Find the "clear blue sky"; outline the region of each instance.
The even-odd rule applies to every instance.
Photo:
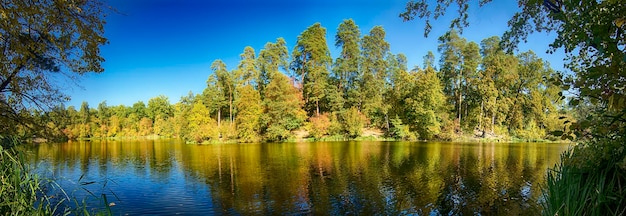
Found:
[[[422,64],[424,55],[431,49],[438,59],[437,38],[448,30],[449,21],[457,10],[452,7],[447,16],[435,22],[429,38],[423,38],[423,21],[403,22],[397,15],[403,11],[406,0],[368,0],[364,1],[304,0],[253,0],[249,1],[233,0],[108,0],[108,4],[118,10],[121,14],[112,13],[106,18],[105,35],[111,42],[100,49],[105,61],[103,74],[87,74],[78,83],[80,87],[70,87],[66,92],[73,98],[67,105],[80,106],[81,101],[87,101],[92,108],[105,99],[108,105],[131,105],[140,100],[146,102],[151,98],[160,95],[168,96],[172,104],[191,91],[198,94],[205,88],[207,79],[211,72],[209,66],[214,59],[223,59],[230,69],[236,67],[239,57],[245,46],[252,46],[258,54],[266,42],[273,42],[279,37],[284,37],[291,52],[298,35],[314,22],[320,22],[327,30],[327,39],[333,59],[337,57],[338,50],[333,46],[337,26],[345,19],[352,18],[361,29],[362,34],[367,34],[372,27],[380,25],[385,28],[392,53],[404,53],[408,58],[409,68]],[[507,28],[506,22],[518,10],[516,1],[495,1],[482,8],[475,5],[470,6],[470,27],[465,29],[463,36],[478,43],[483,39],[495,35],[501,36]],[[552,68],[563,70],[563,51],[551,55],[544,53],[555,36],[544,33],[536,33],[529,38],[529,43],[520,45],[520,51],[533,50],[542,58],[551,62]]]

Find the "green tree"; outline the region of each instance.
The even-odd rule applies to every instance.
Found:
[[[253,142],[259,140],[260,125],[260,120],[263,110],[261,98],[258,91],[254,89],[251,85],[244,85],[238,89],[240,95],[236,102],[238,113],[236,120],[237,131],[240,141],[247,142]]]
[[[377,126],[388,125],[388,111],[389,107],[384,103],[384,94],[387,90],[388,87],[386,82],[387,72],[387,63],[385,59],[389,51],[390,44],[385,39],[385,30],[380,26],[375,26],[370,30],[369,34],[363,37],[361,41],[361,53],[362,63],[361,67],[362,75],[360,86],[362,90],[363,103],[361,109]]]
[[[494,36],[481,41],[481,55],[483,56],[481,70],[479,70],[478,81],[476,85],[480,99],[481,109],[479,116],[479,127],[482,131],[482,135],[485,136],[487,128],[492,134],[497,125],[504,121],[504,116],[508,108],[507,104],[509,91],[507,90],[514,77],[509,74],[517,74],[517,69],[518,59],[513,55],[505,53],[501,47],[499,37]]]
[[[91,135],[91,129],[90,125],[91,121],[91,115],[89,106],[87,102],[83,101],[80,108],[79,113],[80,117],[80,121],[79,125],[80,131],[79,137],[82,138],[89,138]]]
[[[466,77],[463,72],[464,58],[463,52],[467,43],[465,38],[460,37],[454,29],[438,38],[440,43],[438,49],[442,56],[440,60],[440,77],[444,86],[444,91],[454,106],[454,113],[456,114],[456,118],[459,122],[460,125],[462,121],[462,105],[464,93],[464,86],[466,83]]]
[[[276,42],[274,43],[269,42],[265,44],[264,49],[261,50],[258,57],[259,75],[257,88],[259,91],[262,97],[264,97],[264,91],[265,87],[273,78],[276,74],[280,73],[280,69],[286,72],[289,65],[288,59],[289,55],[285,40],[282,38],[278,38]]]
[[[405,54],[392,55],[394,54],[390,54],[387,58],[389,69],[388,75],[389,89],[386,95],[385,102],[391,106],[389,113],[393,116],[394,115],[401,119],[405,118],[406,116],[404,99],[411,93],[412,89],[412,85],[414,84],[412,75],[407,71],[407,60]]]
[[[506,50],[513,50],[520,41],[526,41],[527,37],[535,31],[557,32],[557,36],[551,45],[550,52],[563,47],[567,54],[566,67],[575,73],[576,77],[562,80],[560,75],[549,77],[550,81],[561,85],[566,90],[572,87],[579,93],[569,101],[571,106],[594,107],[594,111],[590,112],[579,122],[569,124],[570,131],[558,131],[554,134],[570,140],[573,136],[586,138],[586,142],[563,156],[561,163],[554,172],[549,172],[548,179],[545,214],[550,215],[564,214],[569,215],[596,215],[621,214],[626,208],[624,200],[624,193],[620,186],[624,179],[623,174],[625,153],[624,148],[626,129],[625,113],[626,107],[624,70],[626,70],[626,50],[623,49],[625,42],[626,5],[621,1],[610,0],[602,1],[564,1],[558,0],[536,1],[519,1],[518,5],[522,8],[509,21],[510,29],[502,36]],[[416,17],[427,18],[426,36],[431,28],[429,24],[431,9],[426,1],[412,1],[407,4],[407,10],[400,15],[407,21]],[[455,2],[462,8],[457,18],[453,19],[452,26],[462,29],[467,23],[468,0]],[[434,19],[444,14],[451,2],[438,1]],[[479,1],[481,6],[490,1]],[[593,193],[579,193],[582,191],[593,191]],[[605,199],[613,196],[617,199]]]
[[[227,71],[226,65],[223,61],[218,59],[212,63],[211,68],[213,70],[215,78],[217,90],[226,100],[228,102],[229,120],[232,124],[233,116],[233,105],[235,90],[235,80],[232,74]],[[217,107],[218,111],[218,125],[221,125],[221,107]],[[212,81],[210,77],[208,82],[207,80],[207,85],[210,85],[209,81]]]
[[[207,86],[203,91],[202,96],[203,101],[207,106],[211,112],[211,113],[215,114],[215,117],[217,120],[218,127],[221,127],[221,117],[222,113],[221,112],[222,108],[229,102],[227,101],[223,91],[224,88],[220,82],[218,82],[217,75],[214,73],[208,77],[206,82]]]
[[[478,77],[478,67],[482,60],[482,58],[479,51],[480,49],[478,44],[474,42],[470,42],[465,45],[462,52],[463,56],[462,74],[463,74],[465,83],[461,89],[464,95],[461,103],[463,114],[465,117],[465,121],[463,121],[465,128],[472,130],[479,124],[480,98],[478,94],[479,89],[477,89]]]
[[[147,114],[149,119],[153,121],[152,127],[153,129],[153,133],[157,135],[164,136],[172,136],[171,130],[171,126],[167,122],[166,120],[173,117],[174,111],[173,107],[170,103],[168,97],[163,95],[159,95],[159,96],[149,99],[147,109]]]
[[[166,119],[172,116],[173,114],[173,109],[169,101],[168,97],[163,95],[159,95],[148,100],[148,104],[146,112],[147,112],[147,117],[154,121],[158,119]]]
[[[60,1],[44,0],[42,1],[6,1],[1,3],[2,7],[0,23],[0,32],[1,38],[0,47],[3,51],[0,60],[3,66],[0,71],[0,134],[14,134],[17,125],[22,125],[28,127],[34,123],[25,115],[20,115],[31,108],[42,109],[47,109],[56,105],[60,102],[67,101],[68,97],[62,93],[52,80],[58,80],[60,74],[65,74],[65,78],[73,79],[80,75],[90,72],[98,73],[103,71],[101,64],[104,60],[100,55],[100,46],[107,43],[104,33],[104,15],[102,1]]]
[[[252,47],[246,46],[243,53],[240,56],[240,62],[237,68],[237,71],[235,76],[237,81],[236,85],[248,85],[255,84],[258,77],[259,77],[260,73],[257,66],[257,61],[255,51]]]
[[[196,100],[193,105],[187,117],[188,125],[188,132],[187,139],[193,141],[197,143],[201,143],[205,141],[210,140],[217,139],[219,135],[217,128],[215,127],[216,123],[213,119],[209,117],[209,111],[208,109],[201,100]]]
[[[353,138],[359,137],[362,133],[362,130],[366,120],[366,117],[362,114],[359,111],[356,107],[352,107],[352,108],[347,109],[343,116],[343,120],[344,124],[343,125],[345,132],[348,137]]]
[[[425,139],[431,139],[436,136],[441,132],[441,122],[442,120],[441,113],[446,111],[443,110],[445,102],[445,97],[442,85],[435,71],[432,67],[428,67],[424,70],[419,70],[414,76],[414,84],[411,92],[405,100],[407,107],[407,116],[409,124],[413,129],[415,131],[419,133],[419,137]]]
[[[264,113],[262,121],[267,139],[271,141],[282,140],[286,139],[290,137],[290,132],[300,127],[306,118],[306,113],[302,109],[303,102],[302,97],[298,90],[293,86],[285,75],[281,74],[277,74],[268,85],[265,92],[264,107]]]
[[[329,68],[332,61],[326,40],[326,29],[322,27],[320,23],[315,23],[299,35],[296,44],[292,53],[292,61],[290,67],[294,72],[296,77],[300,82],[305,103],[308,112],[316,115],[320,115],[320,101],[324,101],[326,91],[328,87]]]
[[[347,19],[342,22],[337,29],[337,32],[335,38],[335,47],[341,48],[340,56],[335,60],[333,72],[334,72],[334,76],[337,80],[338,91],[340,94],[342,99],[348,98],[348,94],[354,94],[358,93],[359,62],[360,54],[360,45],[359,47],[361,33],[359,28],[352,19]],[[358,104],[358,102],[351,101],[351,105]],[[358,96],[351,98],[359,98]]]
[[[132,107],[131,108],[131,114],[135,114],[139,119],[146,117],[148,117],[148,111],[144,102],[143,101],[139,101],[135,103],[134,103]]]

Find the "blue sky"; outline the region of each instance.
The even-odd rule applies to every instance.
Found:
[[[433,30],[428,38],[423,37],[423,20],[404,22],[398,16],[403,10],[407,0],[367,0],[363,1],[299,0],[262,1],[222,0],[215,1],[193,0],[107,0],[110,6],[117,9],[120,13],[112,13],[106,18],[105,35],[111,42],[101,48],[101,54],[106,60],[103,73],[85,75],[79,81],[77,86],[66,90],[72,99],[67,105],[80,106],[81,101],[86,101],[93,107],[106,100],[108,105],[131,105],[138,101],[147,102],[150,98],[160,95],[168,96],[172,104],[191,91],[198,94],[205,88],[207,78],[211,74],[210,65],[214,59],[223,59],[230,70],[235,67],[245,46],[252,46],[258,54],[266,42],[273,42],[279,37],[284,37],[291,52],[298,35],[314,22],[320,22],[327,30],[327,40],[334,60],[339,50],[334,47],[335,30],[344,19],[352,18],[360,28],[362,34],[367,34],[372,27],[380,24],[385,29],[392,53],[403,53],[408,57],[409,68],[423,63],[422,57],[431,49],[438,59],[437,38],[448,30],[449,21],[457,10],[452,7],[447,16],[433,23]],[[518,10],[516,1],[495,1],[482,8],[475,4],[470,7],[470,27],[464,30],[463,37],[476,42],[493,35],[500,36],[508,28],[506,22]],[[519,44],[520,51],[531,49],[544,59],[550,61],[553,68],[563,70],[563,51],[551,55],[544,53],[555,36],[544,33],[534,33],[526,44]]]

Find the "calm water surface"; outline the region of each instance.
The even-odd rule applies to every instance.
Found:
[[[546,170],[558,162],[560,153],[568,147],[564,144],[526,143],[511,144],[487,143],[347,142],[187,145],[175,140],[153,141],[101,141],[35,145],[30,148],[30,160],[43,175],[55,177],[70,196],[84,199],[95,210],[104,208],[103,197],[116,204],[110,208],[115,215],[171,214],[198,215],[215,214],[219,215],[300,214],[330,215],[365,214],[392,215],[407,214],[430,215],[494,215],[536,214]]]

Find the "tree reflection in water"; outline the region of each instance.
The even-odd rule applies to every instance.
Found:
[[[115,213],[161,213],[272,214],[330,214],[335,215],[358,214],[377,214],[392,215],[416,213],[421,214],[462,215],[485,214],[538,214],[539,208],[538,200],[547,168],[551,167],[559,160],[559,154],[568,146],[561,144],[529,143],[510,144],[486,143],[344,142],[197,145],[186,145],[174,140],[154,141],[102,141],[33,145],[32,162],[59,176],[75,180],[84,174],[84,179],[95,180],[105,178],[114,181],[103,193],[113,193],[121,199],[113,209]]]

